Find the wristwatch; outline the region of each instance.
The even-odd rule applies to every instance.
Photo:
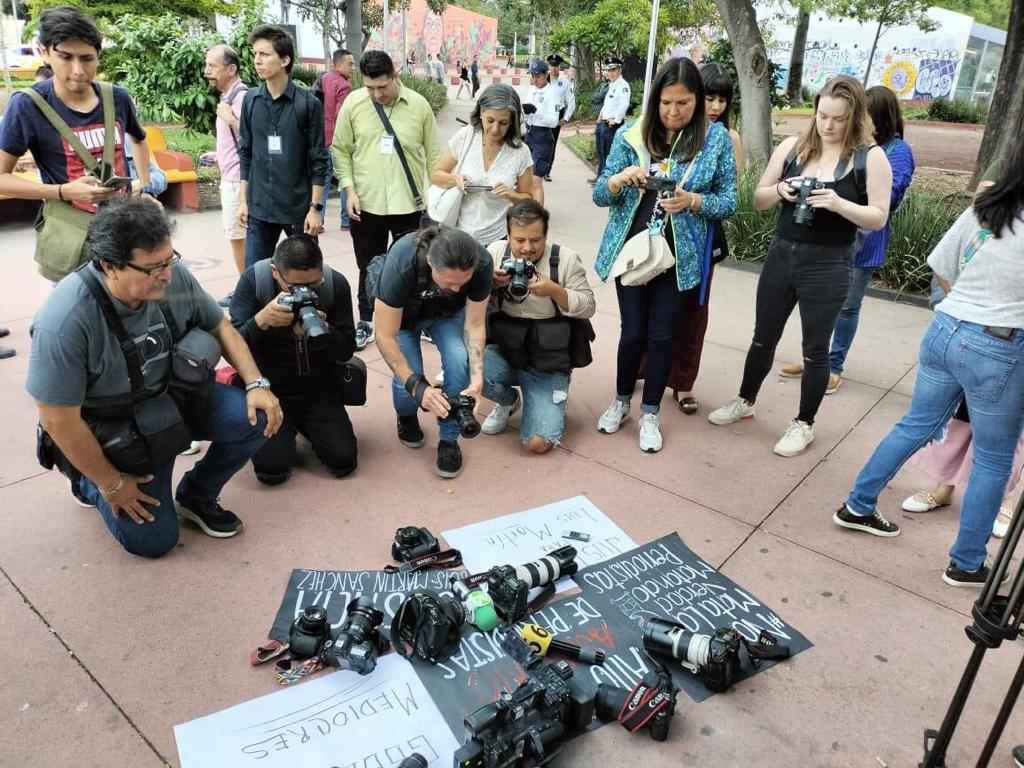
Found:
[[[318,212],[322,212],[325,207],[322,203],[311,202],[310,208]]]
[[[245,392],[247,393],[259,388],[270,389],[271,385],[270,381],[265,377],[260,377],[245,385]]]

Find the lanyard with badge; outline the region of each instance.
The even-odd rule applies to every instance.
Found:
[[[386,129],[385,133],[380,137],[379,150],[382,155],[393,155],[395,151],[395,136]],[[389,122],[397,100],[397,98],[395,104],[392,104],[391,108],[387,115]]]
[[[284,110],[284,106],[276,110],[276,100],[271,99],[270,103],[266,107],[268,115],[268,121],[271,125],[272,131],[268,136],[268,146],[267,150],[269,155],[283,155],[283,147],[282,138],[278,130],[279,123]],[[294,104],[292,102],[292,112],[295,113]]]

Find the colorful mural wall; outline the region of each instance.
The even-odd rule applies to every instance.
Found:
[[[408,51],[414,53],[417,66],[421,66],[429,53],[439,54],[447,66],[454,66],[458,60],[469,61],[476,55],[483,66],[492,66],[496,64],[495,55],[497,43],[497,19],[485,16],[451,5],[440,16],[431,12],[423,0],[412,0],[410,7],[405,13],[405,38]],[[401,58],[403,37],[402,12],[391,12],[388,27],[388,39],[385,48],[397,62]],[[382,30],[374,30],[367,48],[382,48]]]
[[[940,26],[934,32],[924,33],[914,27],[896,27],[885,32],[878,41],[867,86],[885,84],[903,100],[926,100],[942,97],[951,97],[955,88],[958,69],[971,32],[972,19],[964,15],[932,7],[929,13]],[[863,77],[875,30],[873,26],[815,15],[811,21],[805,54],[803,85],[813,91],[819,90],[827,80],[837,75],[849,75],[859,79]],[[769,55],[781,67],[779,87],[784,89],[788,71],[793,27],[777,24],[774,30],[777,43]]]

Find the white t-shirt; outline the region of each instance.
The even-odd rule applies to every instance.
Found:
[[[515,191],[519,177],[534,164],[529,148],[523,143],[517,148],[504,144],[488,170],[484,169],[482,134],[469,125],[458,130],[449,143],[449,147],[458,164],[453,172],[463,173],[471,182],[492,185],[503,183],[511,190]],[[506,237],[505,216],[512,203],[490,192],[482,191],[468,191],[461,204],[457,227],[468,233],[484,245]],[[472,141],[467,153],[467,141]]]

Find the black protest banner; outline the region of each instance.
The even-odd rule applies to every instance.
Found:
[[[281,642],[288,642],[289,629],[295,618],[308,606],[320,606],[326,610],[332,633],[336,634],[345,620],[347,605],[358,596],[370,597],[375,607],[384,613],[384,621],[381,628],[386,637],[389,633],[391,620],[408,594],[424,590],[450,594],[449,580],[453,575],[463,579],[469,572],[428,570],[403,572],[367,571],[326,571],[295,569],[292,573],[268,636]]]
[[[624,653],[624,666],[639,668],[648,664],[642,646],[643,630],[648,617],[659,617],[677,623],[688,633],[709,635],[719,628],[733,628],[749,642],[756,643],[762,630],[767,630],[794,655],[812,646],[809,640],[751,594],[702,560],[682,542],[676,532],[604,562],[581,570],[572,577],[582,589],[582,598],[599,613],[607,623],[609,634],[618,638],[631,638],[635,646]],[[713,694],[697,678],[668,657],[659,657],[658,661],[667,661],[676,683],[696,701],[701,701]],[[766,660],[756,668],[744,657],[740,680],[774,664]]]

